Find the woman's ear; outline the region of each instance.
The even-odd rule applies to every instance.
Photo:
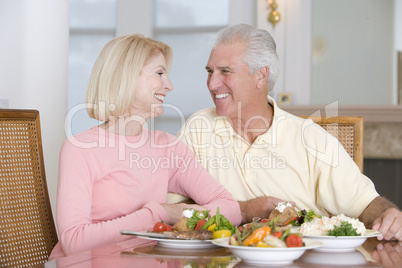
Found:
[[[267,83],[269,75],[269,68],[270,67],[266,66],[262,68],[260,68],[257,72],[257,86],[258,88],[262,88],[267,85]]]

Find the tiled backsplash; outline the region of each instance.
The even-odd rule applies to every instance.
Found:
[[[364,124],[364,133],[363,152],[365,158],[388,159],[402,159],[402,123],[380,123],[368,122]]]

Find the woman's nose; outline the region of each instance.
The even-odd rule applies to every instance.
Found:
[[[166,88],[168,92],[169,90],[169,92],[173,90],[173,85],[171,81],[169,80],[171,79],[167,79],[167,83],[165,84],[165,88]]]

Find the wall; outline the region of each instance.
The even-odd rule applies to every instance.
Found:
[[[67,107],[67,73],[68,51],[68,11],[69,5],[68,0],[16,0],[10,1],[0,0],[0,7],[0,99],[7,99],[9,103],[9,108],[28,109],[35,109],[40,111],[41,128],[46,174],[51,202],[54,215],[55,211],[58,170],[58,156],[62,142],[65,138],[64,131],[64,119]]]
[[[313,0],[312,41],[313,57],[311,77],[311,104],[326,104],[337,101],[341,104],[395,104],[393,97],[395,90],[394,83],[395,79],[393,62],[396,56],[394,49],[394,1],[370,0],[337,1],[329,0]]]
[[[278,11],[281,16],[280,22],[273,27],[267,20],[269,10],[267,7],[266,0],[258,0],[257,19],[257,27],[268,30],[275,40],[277,45],[277,51],[280,61],[281,67],[281,71],[274,89],[269,94],[277,99],[278,94],[292,92],[292,104],[310,104],[310,92],[311,46],[311,22],[312,0],[295,1],[293,0],[277,0],[278,7]]]
[[[369,0],[338,1],[334,0],[302,0],[298,1],[288,0],[276,0],[278,4],[278,10],[281,15],[281,21],[274,27],[267,22],[268,11],[265,0],[258,0],[257,26],[268,30],[275,38],[282,68],[277,84],[271,95],[275,97],[280,93],[292,92],[292,104],[301,105],[311,105],[313,93],[315,98],[317,92],[324,92],[323,98],[329,96],[327,92],[339,94],[331,97],[331,102],[340,100],[342,104],[383,104],[392,105],[397,103],[396,64],[396,49],[401,50],[402,44],[402,1],[398,0],[393,1]],[[354,68],[350,68],[349,58],[325,66],[334,71],[325,78],[323,83],[328,82],[328,77],[332,78],[337,71],[348,69],[353,75],[348,78],[340,75],[336,81],[338,86],[327,91],[327,86],[323,87],[318,83],[312,84],[311,80],[314,74],[312,68],[313,26],[312,14],[316,3],[325,4],[336,4],[339,8],[341,15],[336,14],[334,9],[331,15],[333,21],[332,25],[322,25],[325,30],[330,26],[339,29],[339,33],[342,37],[342,31],[348,30],[352,24],[356,23],[357,16],[354,16],[353,10],[358,10],[360,18],[364,18],[367,22],[360,21],[366,29],[372,19],[374,32],[369,28],[365,34],[372,46],[366,49],[368,53],[363,56],[363,63]],[[385,44],[382,39],[383,37],[389,39],[395,38],[396,48],[391,43]],[[328,99],[322,100],[313,100],[315,104],[328,104]],[[339,43],[329,40],[326,48],[339,45]],[[360,43],[348,44],[348,40],[336,37],[353,47],[359,47]],[[354,80],[349,83],[349,78],[364,77],[358,81]],[[351,89],[344,86],[352,83],[358,84]],[[359,92],[357,97],[349,97],[351,92]],[[381,65],[386,57],[388,62],[386,68]],[[387,14],[384,20],[378,19],[381,14]],[[366,90],[366,85],[372,86],[369,94]],[[383,68],[370,68],[374,63]],[[316,92],[312,93],[312,87],[317,86]],[[336,83],[327,83],[330,87]],[[388,81],[381,80],[380,75]],[[364,17],[364,13],[372,17]],[[392,25],[392,17],[394,17],[394,25]],[[384,94],[384,90],[388,90],[388,94]],[[354,39],[361,42],[359,38]],[[359,36],[360,32],[354,35]],[[365,47],[365,43],[361,44]]]

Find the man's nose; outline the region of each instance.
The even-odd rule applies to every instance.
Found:
[[[208,78],[207,84],[208,88],[212,91],[218,89],[222,84],[222,82],[220,76],[217,74],[210,74],[210,76]]]

